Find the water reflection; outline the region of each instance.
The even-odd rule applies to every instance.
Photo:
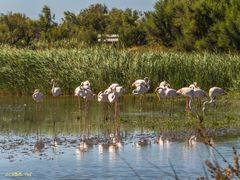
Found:
[[[176,100],[174,108],[171,108],[171,102],[158,103],[155,96],[145,96],[142,104],[142,108],[139,108],[139,97],[130,97],[126,96],[117,104],[107,104],[108,112],[106,117],[104,104],[90,100],[86,106],[83,99],[69,97],[47,98],[41,103],[36,104],[30,97],[2,97],[0,100],[0,148],[1,154],[0,158],[4,163],[1,172],[7,171],[11,168],[24,167],[20,162],[27,161],[31,164],[26,168],[36,173],[36,169],[40,169],[43,173],[48,171],[46,164],[53,165],[55,162],[54,169],[60,173],[60,177],[78,172],[92,178],[112,178],[118,175],[121,178],[131,177],[151,179],[155,179],[161,177],[168,177],[173,173],[169,164],[169,158],[173,163],[175,168],[181,178],[198,177],[199,174],[203,174],[201,161],[213,157],[213,153],[210,151],[195,138],[196,133],[193,130],[176,132],[176,126],[172,127],[172,123],[177,123],[181,130],[181,124],[190,124],[196,122],[191,116],[187,116],[183,108],[184,101]],[[220,105],[206,117],[217,122],[220,118],[239,119],[239,115],[238,102],[231,102],[228,106]],[[228,159],[231,159],[231,151],[229,143],[220,143],[216,142],[215,144]],[[73,170],[66,171],[56,162],[59,160]],[[50,179],[59,178],[52,174]],[[186,141],[178,141],[186,136]],[[99,175],[91,176],[96,171]],[[232,143],[239,144],[238,139]],[[105,174],[113,174],[115,175],[109,176]],[[119,168],[119,172],[115,171]]]

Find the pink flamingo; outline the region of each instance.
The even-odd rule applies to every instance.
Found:
[[[191,105],[192,99],[194,96],[194,90],[192,88],[186,87],[184,87],[182,88],[178,90],[177,89],[177,94],[180,94],[186,97],[186,110],[190,110],[191,109]]]
[[[205,109],[206,104],[210,104],[214,103],[215,105],[216,97],[217,97],[222,94],[225,94],[225,91],[221,88],[217,87],[213,87],[209,89],[209,93],[210,101],[205,101],[203,104],[203,109],[202,109],[204,113]]]

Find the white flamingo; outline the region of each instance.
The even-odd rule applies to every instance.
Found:
[[[88,107],[88,103],[91,99],[92,101],[96,95],[96,94],[93,93],[91,89],[91,85],[89,81],[87,80],[88,81],[81,82],[80,86],[77,87],[74,91],[74,96],[77,96],[78,97],[78,101],[79,109],[80,110],[80,98],[81,96],[84,100],[84,110],[87,111]],[[80,111],[79,112],[79,118],[80,116]]]
[[[177,96],[177,91],[174,89],[166,87],[162,88],[163,87],[157,87],[155,91],[157,93],[159,100],[161,99],[172,98]]]
[[[218,87],[213,87],[209,89],[209,95],[210,99],[209,101],[205,101],[203,104],[203,109],[202,109],[204,113],[205,109],[206,104],[210,104],[214,103],[215,105],[216,97],[217,97],[222,94],[225,94],[225,92],[222,88]]]
[[[98,93],[98,101],[101,102],[106,102],[104,103],[109,102],[108,95],[110,94],[106,93],[105,93],[101,91]]]
[[[187,110],[191,109],[191,105],[192,99],[194,96],[194,90],[192,88],[186,87],[184,87],[182,88],[178,90],[177,89],[177,94],[180,94],[186,97],[186,110]]]
[[[170,84],[165,81],[163,81],[159,84],[159,88],[160,88],[164,89],[168,87],[169,88],[170,88]]]
[[[42,92],[41,93],[39,89],[35,89],[33,94],[32,97],[34,101],[38,102],[42,102],[44,97],[44,94]]]
[[[81,87],[84,89],[91,89],[91,85],[89,81],[90,80],[85,80],[87,81],[82,82],[80,86]]]
[[[100,91],[98,95],[98,101],[101,102],[108,102],[112,103],[118,101],[119,97],[123,94],[124,90],[124,88],[117,83],[114,83],[110,85],[104,92]]]
[[[53,79],[52,78],[51,82],[53,85],[51,91],[53,96],[55,97],[60,95],[61,93],[61,88],[59,87],[55,87],[56,83],[57,82]]]
[[[125,89],[121,86],[116,86],[112,91],[112,92],[108,94],[108,99],[110,103],[117,102],[118,101],[120,96],[123,94],[124,90]]]
[[[115,118],[116,120],[119,114],[119,106],[118,102],[120,97],[123,93],[124,92],[124,88],[117,83],[115,83],[111,84],[104,92],[99,92],[98,97],[98,101],[101,102],[105,103],[107,106],[109,110],[109,103],[115,103]],[[108,111],[107,109],[106,111]],[[107,120],[107,117],[106,118]]]
[[[149,84],[149,80],[148,77],[143,78],[145,79],[139,79],[135,81],[132,83],[132,87],[137,87],[143,84],[146,85],[148,82]]]
[[[188,87],[192,88],[194,91],[194,98],[197,98],[200,105],[201,103],[201,99],[205,98],[206,96],[207,98],[207,95],[205,91],[201,89],[200,88],[197,84],[197,82],[195,82]]]
[[[136,80],[133,84],[132,82],[132,87],[137,87],[131,92],[135,95],[137,95],[145,93],[149,91],[150,89],[150,82],[148,78],[149,77],[145,77],[142,81],[142,79]]]

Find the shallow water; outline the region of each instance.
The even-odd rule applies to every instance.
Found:
[[[192,123],[194,120],[189,114],[184,111],[184,100],[180,98],[174,102],[174,106],[171,101],[157,102],[156,96],[151,96],[143,97],[142,106],[140,106],[140,97],[135,97],[125,96],[120,103],[120,116],[115,116],[115,110],[114,105],[109,106],[96,102],[91,102],[88,106],[81,100],[79,105],[78,98],[70,97],[60,97],[56,98],[46,97],[43,103],[37,104],[29,97],[1,97],[0,102],[0,148],[1,152],[0,159],[0,171],[1,179],[12,177],[5,176],[18,172],[17,176],[24,175],[26,178],[33,179],[121,179],[125,178],[132,179],[174,179],[174,175],[173,170],[170,165],[171,162],[175,171],[180,179],[193,179],[204,175],[203,161],[207,159],[213,158],[213,150],[198,142],[191,146],[187,146],[185,141],[163,136],[164,139],[169,139],[169,143],[157,144],[155,142],[158,135],[173,130],[177,126],[171,127],[171,123],[179,123],[179,129],[182,128],[181,124],[186,123]],[[239,120],[239,101],[229,101],[219,100],[217,108],[209,107],[206,118],[212,121],[216,121],[222,118],[226,118]],[[225,158],[232,162],[232,151],[231,146],[235,145],[239,151],[240,148],[239,137],[228,139],[224,138],[218,139],[214,139],[215,145]],[[114,145],[105,145],[115,137],[121,140],[121,147]],[[80,149],[81,139],[88,139],[89,143],[85,149]],[[201,112],[201,108],[197,108],[197,102],[193,102],[195,112]],[[45,146],[36,150],[36,144],[40,142]],[[221,165],[226,167],[221,158],[217,156]],[[144,139],[147,143],[143,144],[137,142]],[[54,147],[54,137],[57,141]],[[194,134],[194,130],[190,130]]]

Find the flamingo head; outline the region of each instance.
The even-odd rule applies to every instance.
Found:
[[[179,91],[178,89],[176,93],[178,94],[182,94],[182,89],[179,89]]]
[[[102,95],[102,91],[101,90],[98,94],[98,100],[99,102],[102,101],[102,97],[103,99]]]
[[[144,80],[147,84],[149,82],[149,78],[148,77],[144,77]]]
[[[198,87],[197,82],[194,82],[193,84],[197,89]]]
[[[35,89],[34,91],[34,95],[36,93],[38,93],[41,91],[39,89]]]

